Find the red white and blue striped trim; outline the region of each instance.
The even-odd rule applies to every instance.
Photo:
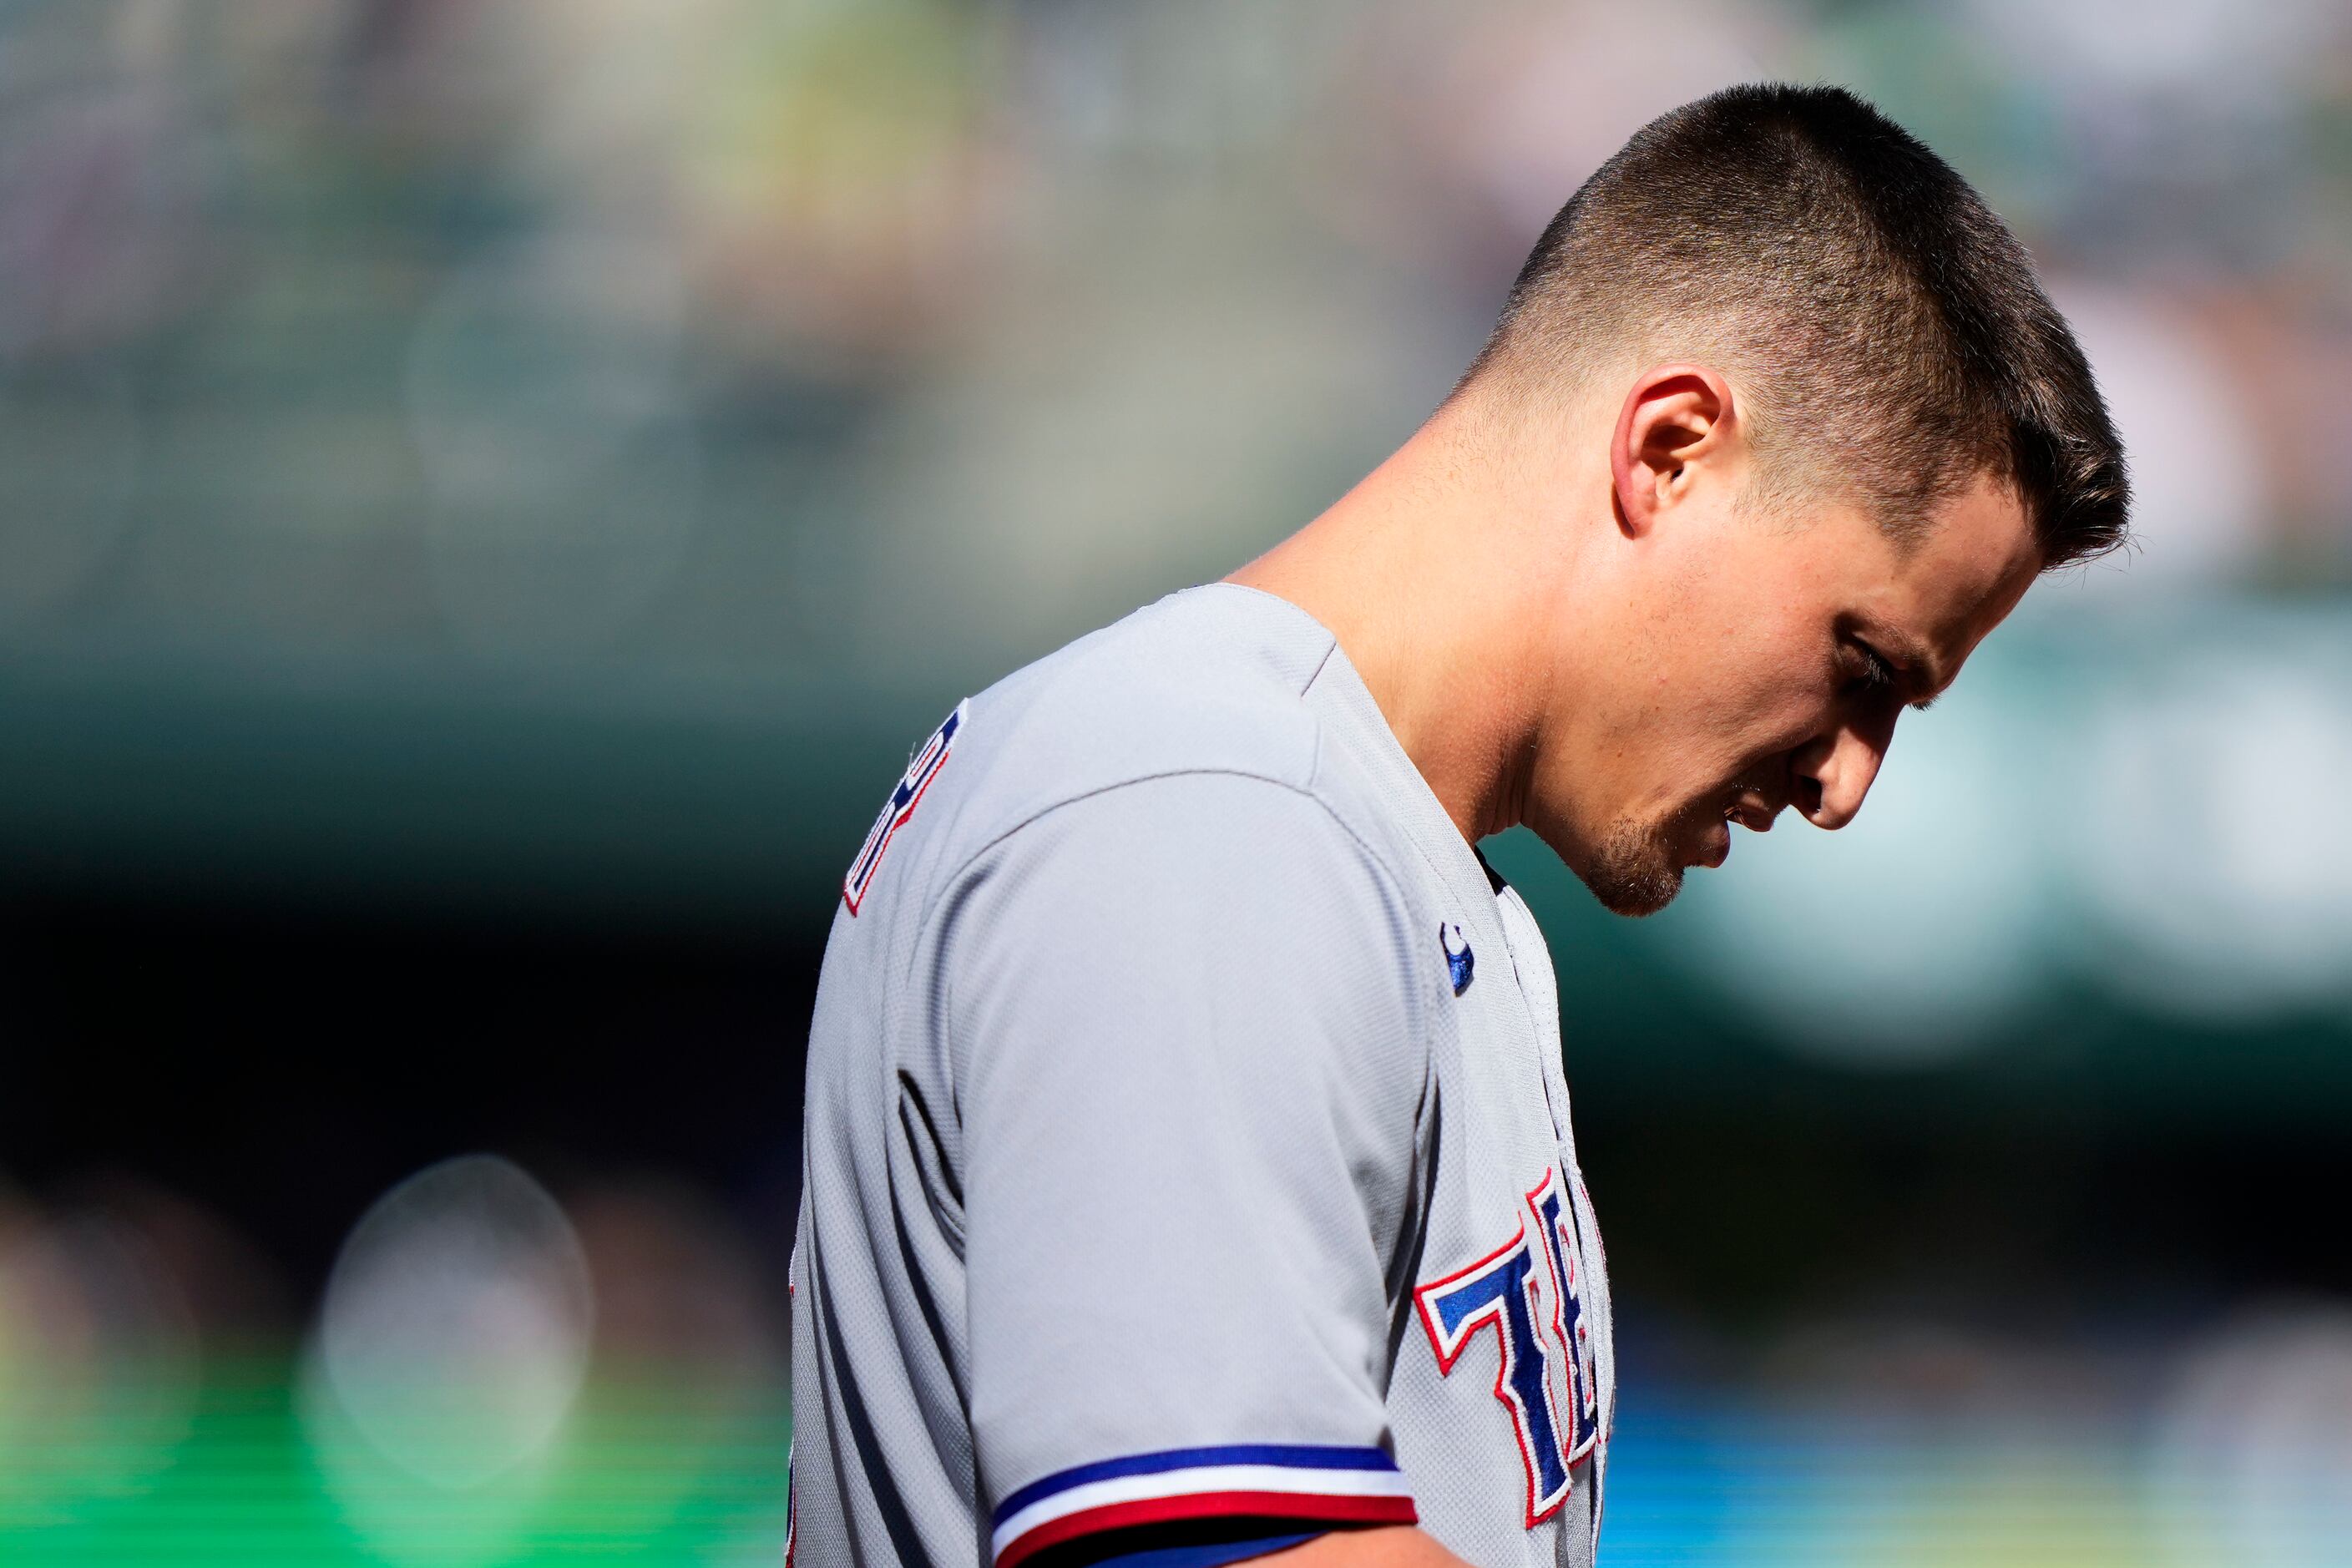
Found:
[[[1294,1520],[1339,1525],[1411,1524],[1418,1521],[1406,1479],[1389,1455],[1375,1447],[1244,1445],[1163,1451],[1076,1467],[1042,1479],[1009,1494],[994,1511],[992,1544],[996,1568],[1011,1568],[1039,1552],[1083,1535],[1175,1521],[1231,1517]]]
[[[855,917],[894,835],[910,818],[925,790],[947,759],[957,734],[965,722],[970,704],[968,699],[959,704],[914,756],[870,831],[843,883],[843,896],[849,913]]]

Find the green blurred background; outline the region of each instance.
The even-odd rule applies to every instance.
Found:
[[[7,0],[0,41],[0,1562],[774,1563],[790,1420],[782,1267],[796,1196],[799,1051],[837,878],[913,743],[959,696],[1140,603],[1223,573],[1310,517],[1413,428],[1474,352],[1526,247],[1580,179],[1649,115],[1739,79],[1835,79],[1869,93],[1972,177],[2029,241],[2101,372],[2137,467],[2142,548],[2042,585],[1932,715],[1907,722],[1867,814],[1845,834],[1774,833],[1652,921],[1612,922],[1531,842],[1496,846],[1554,941],[1582,1144],[1620,1287],[1624,1387],[1603,1563],[2314,1564],[2352,1562],[2352,11],[2332,0],[1588,5],[1487,0]]]

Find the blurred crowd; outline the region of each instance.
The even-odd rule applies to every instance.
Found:
[[[0,1555],[25,1564],[115,1560],[488,1564],[594,1558],[719,1565],[773,1564],[783,1537],[790,1394],[776,1268],[709,1197],[669,1179],[598,1177],[560,1199],[527,1170],[497,1155],[445,1159],[396,1183],[355,1220],[314,1309],[294,1314],[269,1265],[217,1213],[148,1184],[120,1184],[42,1208],[0,1193]],[[1612,1459],[1607,1563],[1703,1567],[2021,1563],[2313,1568],[2339,1561],[2352,1498],[2352,1309],[2312,1300],[2248,1310],[2190,1339],[2125,1324],[2076,1339],[1959,1330],[1885,1316],[1820,1320],[1775,1337],[1742,1377],[1695,1385],[1638,1375]]]
[[[1742,78],[1837,79],[1874,96],[1961,166],[2027,237],[2094,352],[2138,462],[2145,549],[2110,597],[2331,590],[2352,575],[2352,489],[2341,387],[2352,374],[2352,22],[2333,4],[1753,4],[1695,0],[1665,38],[1623,6],[1211,0],[1150,7],[1077,0],[96,0],[11,5],[0,19],[0,356],[7,409],[0,623],[11,646],[96,639],[282,658],[393,654],[618,659],[875,681],[954,676],[1231,560],[1307,513],[1444,392],[1537,230],[1595,163],[1651,113]]]
[[[1758,76],[1840,79],[1876,97],[1974,178],[2031,243],[2095,360],[2129,445],[2140,497],[2137,550],[2048,585],[1923,744],[1958,758],[1927,780],[1899,747],[1868,856],[1901,866],[1864,891],[1891,921],[1952,920],[1963,960],[1931,973],[1883,946],[1837,954],[1859,979],[1838,995],[1756,907],[1828,910],[1853,891],[1850,859],[1734,871],[1708,915],[1756,938],[1734,994],[1822,1051],[1941,1047],[2012,1029],[2019,1007],[2054,989],[2202,1019],[2352,1005],[2352,838],[2331,787],[2352,760],[2344,590],[2352,584],[2352,20],[2333,4],[1691,4],[1672,28],[1604,5],[1222,0],[1141,7],[1087,0],[260,0],[15,5],[0,19],[0,648],[34,706],[104,674],[133,691],[196,680],[326,702],[421,692],[366,742],[397,755],[484,690],[551,712],[619,701],[794,710],[809,759],[880,700],[916,734],[930,709],[1133,604],[1226,570],[1328,502],[1441,397],[1476,344],[1531,237],[1585,174],[1645,117],[1720,84]],[[43,821],[66,808],[23,782],[0,788],[0,814]],[[862,773],[824,796],[848,822]],[[75,735],[49,789],[72,796]]]
[[[41,1208],[0,1191],[0,1557],[20,1563],[112,1560],[486,1563],[557,1554],[572,1541],[653,1561],[773,1564],[783,1537],[789,1412],[783,1309],[769,1283],[774,1273],[711,1199],[672,1179],[602,1177],[559,1200],[511,1161],[478,1153],[442,1161],[397,1183],[356,1220],[313,1310],[224,1215],[149,1183],[115,1182]]]

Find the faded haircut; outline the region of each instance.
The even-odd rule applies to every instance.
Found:
[[[1643,366],[1687,358],[1717,364],[1740,389],[1764,504],[1827,489],[1855,499],[1903,548],[1923,538],[1938,506],[1987,473],[2013,490],[2032,522],[2046,569],[2105,554],[2125,542],[2129,489],[2120,444],[2081,349],[2042,289],[2024,248],[1970,186],[1925,145],[1853,94],[1837,88],[1750,85],[1727,89],[1660,116],[1602,165],[1553,218],[1520,272],[1490,338],[1455,391],[1496,384],[1516,398],[1541,399],[1633,359]]]

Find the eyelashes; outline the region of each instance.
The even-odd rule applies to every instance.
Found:
[[[1846,689],[1851,692],[1864,692],[1874,695],[1895,690],[1906,684],[1906,678],[1871,646],[1857,640],[1849,644],[1861,662],[1861,671],[1848,681]],[[1923,711],[1933,704],[1933,696],[1916,700],[1906,705],[1915,710]]]
[[[1891,664],[1867,644],[1856,642],[1850,644],[1861,660],[1861,671],[1853,683],[1866,689],[1876,690],[1891,689],[1896,685],[1896,674]]]

